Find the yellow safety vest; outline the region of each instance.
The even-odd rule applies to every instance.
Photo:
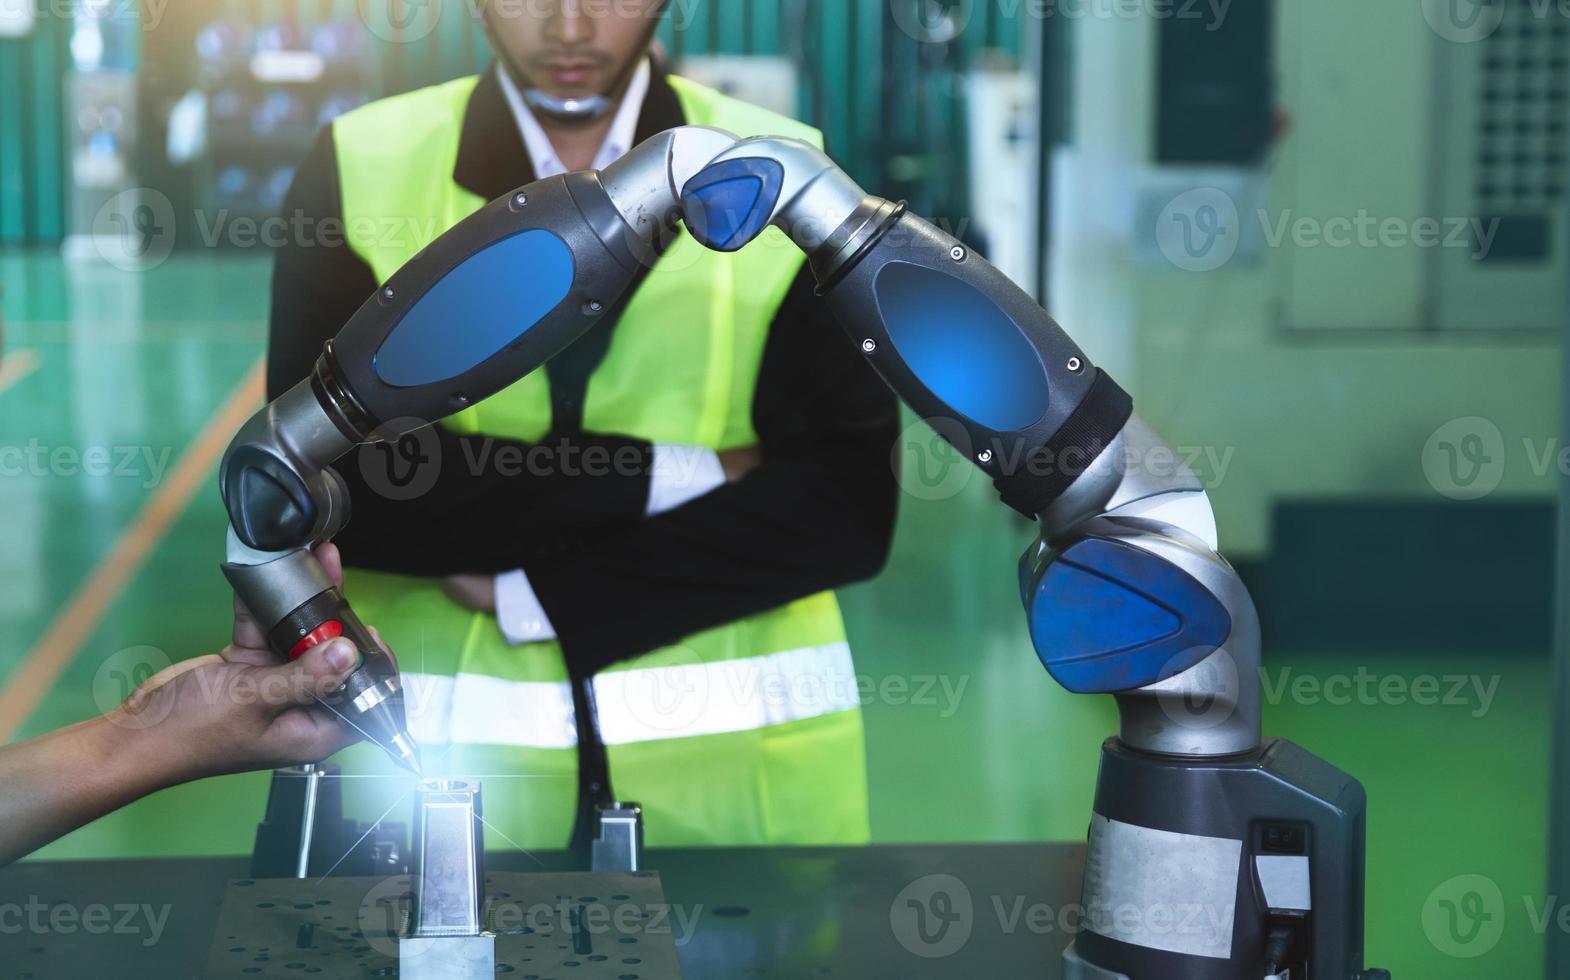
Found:
[[[698,635],[607,669],[594,679],[599,718],[616,795],[643,804],[649,845],[862,844],[869,836],[863,732],[858,692],[838,606],[827,591]],[[569,839],[577,804],[576,730],[567,670],[555,641],[509,646],[492,615],[470,613],[448,600],[433,580],[352,571],[346,587],[363,619],[376,626],[401,660],[414,733],[421,742],[428,773],[481,776],[492,847],[559,848]],[[772,230],[735,255],[707,251],[683,231],[637,290],[614,331],[609,351],[587,385],[583,423],[591,431],[722,450],[754,444],[751,404],[770,324],[804,258],[776,228]],[[383,282],[426,243],[486,203],[452,179],[464,113],[478,78],[467,78],[373,103],[342,116],[333,128],[348,243]],[[537,441],[552,426],[549,384],[542,369],[445,423],[453,430]],[[679,77],[669,77],[688,122],[748,136],[778,134],[823,144],[820,132]],[[346,779],[346,797],[371,818],[397,804],[406,779]],[[376,752],[360,745],[343,758],[346,773],[392,772]]]

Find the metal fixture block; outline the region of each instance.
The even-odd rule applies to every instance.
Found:
[[[492,980],[496,971],[495,934],[483,931],[484,886],[481,793],[479,783],[461,780],[427,780],[417,787],[415,805],[415,865],[413,897],[408,932],[398,940],[400,975],[405,980]]]
[[[493,980],[496,974],[496,937],[492,934],[469,936],[404,937],[399,941],[399,980]]]
[[[422,782],[416,792],[414,827],[414,866],[415,898],[409,935],[415,937],[474,936],[481,933],[484,883],[481,793],[479,782],[456,780],[430,780]]]
[[[606,807],[597,807],[599,824],[598,835],[591,845],[591,870],[596,872],[615,871],[630,872],[642,870],[643,826],[641,806],[636,803],[618,802]]]

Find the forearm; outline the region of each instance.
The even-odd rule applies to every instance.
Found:
[[[390,457],[378,447],[361,448],[338,467],[350,489],[352,521],[337,538],[349,565],[400,574],[438,576],[466,573],[497,573],[517,568],[525,561],[586,547],[595,541],[630,530],[644,515],[649,495],[652,450],[648,443],[622,437],[582,433],[534,444],[491,436],[462,436],[433,430],[421,436],[434,471],[405,485],[420,490],[412,495],[396,486],[383,469]]]
[[[112,715],[99,717],[16,744],[0,747],[0,865],[7,864],[68,833],[132,801],[170,784],[174,780],[159,752],[146,750],[142,731],[115,723]]]
[[[586,674],[699,632],[875,575],[887,558],[895,516],[894,484],[885,463],[841,457],[846,467],[832,469],[828,459],[776,461],[673,512],[651,519],[629,533],[571,553],[525,562],[525,570],[574,671]]]
[[[889,455],[899,432],[896,402],[814,295],[812,279],[803,271],[792,286],[771,327],[754,397],[753,418],[763,461],[761,468],[672,512],[645,521],[629,533],[568,553],[524,562],[524,568],[572,666],[584,674],[699,632],[877,574],[886,560],[897,515],[897,490]]]

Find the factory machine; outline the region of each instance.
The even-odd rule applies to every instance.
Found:
[[[547,178],[490,203],[448,231],[392,276],[326,347],[313,374],[245,425],[226,455],[220,480],[233,527],[225,573],[285,656],[340,633],[356,639],[366,660],[329,705],[408,766],[418,762],[404,722],[398,674],[309,552],[347,519],[347,498],[330,465],[361,442],[392,438],[465,409],[541,366],[613,309],[680,220],[699,243],[720,251],[739,250],[774,225],[805,252],[820,293],[874,369],[904,401],[993,479],[1004,503],[1039,523],[1040,535],[1020,561],[1019,585],[1031,639],[1049,674],[1071,692],[1115,696],[1121,729],[1103,745],[1083,881],[1084,925],[1055,968],[1070,980],[1372,980],[1388,974],[1363,966],[1364,792],[1358,781],[1286,740],[1261,738],[1258,619],[1245,586],[1217,550],[1214,520],[1204,488],[1133,411],[1132,399],[1023,291],[972,250],[899,204],[864,192],[825,155],[805,143],[684,126],[653,138],[604,171]],[[422,783],[408,907],[393,929],[407,976],[482,977],[511,964],[475,911],[484,900],[476,786]],[[608,865],[637,876],[635,823],[623,813],[600,824]]]

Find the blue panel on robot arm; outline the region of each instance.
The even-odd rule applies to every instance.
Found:
[[[416,387],[458,377],[500,352],[531,329],[566,297],[574,280],[574,257],[562,239],[548,231],[534,229],[503,238],[471,256],[438,281],[402,318],[375,353],[374,371],[383,383],[397,387]]]
[[[928,390],[953,410],[994,431],[1007,432],[1029,429],[1044,416],[1050,405],[1050,384],[1039,352],[1016,323],[992,299],[971,284],[944,271],[895,260],[878,271],[875,288],[877,305],[888,335],[905,365]]]
[[[1221,602],[1190,575],[1155,554],[1115,540],[1088,538],[1071,545],[1037,573],[1034,583],[1025,582],[1024,597],[1032,641],[1046,669],[1065,688],[1076,693],[1106,693],[1136,689],[1176,675],[1202,661],[1225,642],[1231,630],[1231,619]]]
[[[739,250],[758,236],[768,226],[783,187],[784,169],[779,162],[761,157],[729,160],[707,167],[688,182],[682,193],[682,215],[689,232],[701,244],[710,249],[727,252]]]

